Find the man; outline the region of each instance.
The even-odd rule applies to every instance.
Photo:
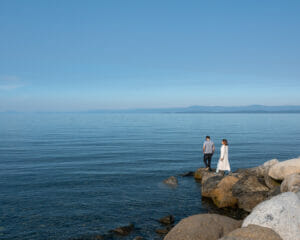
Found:
[[[205,167],[206,165],[206,170],[212,171],[211,166],[211,160],[214,153],[215,149],[214,143],[210,140],[210,136],[206,136],[206,140],[203,145],[204,161]]]

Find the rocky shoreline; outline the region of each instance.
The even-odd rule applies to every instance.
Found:
[[[280,162],[275,159],[268,161],[261,165],[253,168],[241,169],[229,174],[210,172],[203,168],[199,168],[194,172],[188,172],[180,175],[180,177],[192,177],[201,184],[201,188],[202,200],[213,206],[209,213],[195,215],[182,219],[179,223],[174,226],[174,217],[170,215],[157,220],[163,226],[155,231],[163,240],[300,240],[300,158],[296,158]],[[136,227],[132,224],[129,225],[121,227],[111,230],[108,234],[104,235],[83,236],[75,239],[80,240],[102,239],[100,240],[115,239],[120,239],[127,235],[126,239],[141,240],[145,238],[138,236],[129,238]],[[171,187],[177,187],[179,181],[175,175],[163,181],[163,183]]]
[[[211,199],[217,208],[222,209],[233,209],[244,212],[244,219],[240,220],[234,219],[234,216],[224,216],[220,214],[199,214],[183,219],[165,236],[164,240],[272,240],[300,240],[300,158],[280,162],[275,159],[266,162],[258,167],[246,169],[240,169],[233,173],[228,174],[209,172],[203,168],[199,168],[194,174],[195,180],[201,182],[202,197]]]

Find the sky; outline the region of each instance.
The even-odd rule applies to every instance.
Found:
[[[296,0],[242,0],[211,1],[145,0],[42,0],[0,0],[0,111],[75,111],[99,109],[112,109],[182,107],[193,105],[209,105],[235,106],[256,104],[271,105],[300,105],[300,1]]]

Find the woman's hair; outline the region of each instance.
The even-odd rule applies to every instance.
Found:
[[[225,145],[228,146],[228,142],[227,139],[223,139],[222,142],[224,142]]]

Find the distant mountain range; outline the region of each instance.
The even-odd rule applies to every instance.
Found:
[[[275,106],[253,105],[247,106],[192,106],[188,107],[168,108],[156,108],[142,109],[144,108],[136,109],[114,110],[96,110],[86,111],[89,113],[300,113],[300,106],[293,106],[295,105],[287,106],[289,105],[281,106]]]

